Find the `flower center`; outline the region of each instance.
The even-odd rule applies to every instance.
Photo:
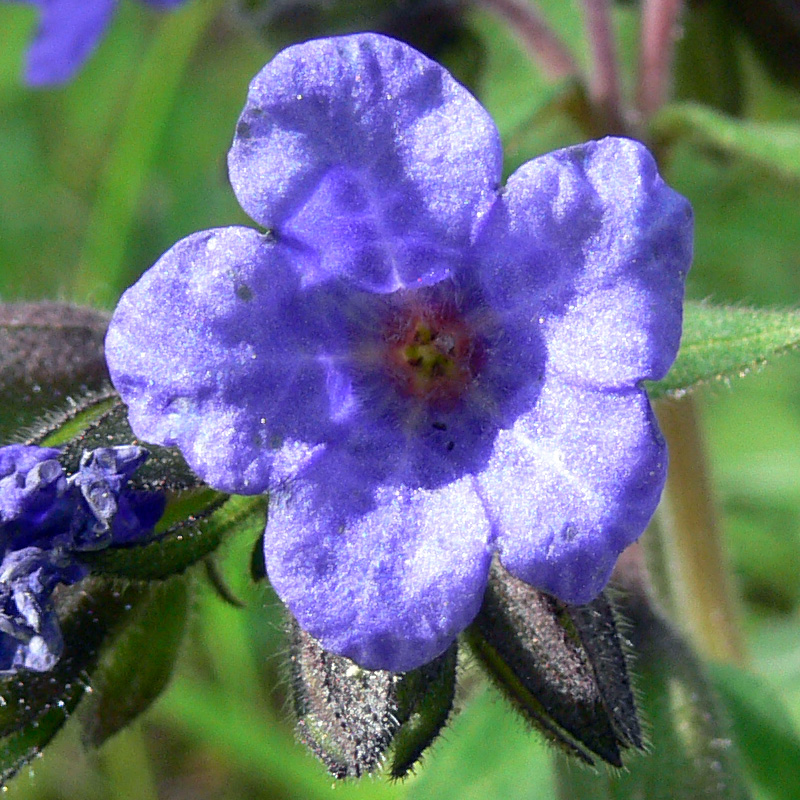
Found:
[[[384,357],[394,384],[401,393],[439,410],[453,407],[463,395],[479,370],[482,359],[482,351],[477,338],[453,303],[414,292],[404,297],[392,316],[384,339],[386,346]]]

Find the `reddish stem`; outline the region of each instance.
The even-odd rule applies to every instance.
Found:
[[[478,0],[478,3],[491,10],[506,20],[521,38],[534,58],[549,78],[556,80],[579,75],[579,69],[570,51],[548,24],[537,9],[527,0]]]
[[[671,86],[672,63],[676,41],[680,36],[679,20],[683,5],[683,0],[644,0],[642,12],[641,31],[641,45],[639,65],[639,77],[637,93],[637,106],[643,120],[647,120],[666,102]]]
[[[627,128],[621,104],[618,65],[615,41],[611,18],[611,0],[582,0],[588,36],[592,51],[593,66],[589,79],[589,95],[602,124],[602,128],[608,133],[623,134]]]

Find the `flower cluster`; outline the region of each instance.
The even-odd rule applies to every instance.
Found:
[[[180,447],[191,467],[213,487],[238,494],[271,492],[264,552],[270,579],[301,625],[326,647],[367,667],[404,671],[433,660],[473,620],[479,608],[495,554],[513,575],[572,604],[586,603],[602,589],[621,550],[640,535],[657,505],[665,477],[666,451],[641,381],[665,376],[679,345],[684,281],[691,259],[692,217],[689,202],[664,184],[648,151],[636,141],[612,137],[544,155],[521,166],[501,188],[502,153],[498,132],[486,110],[441,67],[400,42],[373,33],[307,42],[282,51],[253,81],[228,159],[232,185],[243,208],[268,232],[235,226],[196,233],[176,244],[121,300],[109,328],[106,351],[112,378],[128,408],[133,429],[143,440]]]
[[[88,574],[88,569],[81,559],[81,554],[114,545],[128,544],[149,537],[164,508],[163,495],[147,492],[135,492],[127,486],[128,480],[147,457],[146,450],[135,446],[108,447],[84,453],[79,469],[73,476],[67,476],[58,460],[59,453],[57,449],[20,445],[10,445],[0,448],[0,649],[0,674],[14,672],[20,669],[47,671],[58,661],[62,647],[62,639],[51,597],[57,584],[73,584]]]
[[[118,0],[25,0],[40,9],[41,16],[36,36],[28,51],[27,59],[26,80],[30,86],[50,86],[65,83],[73,78],[98,45],[111,21]],[[186,0],[142,0],[150,6],[165,8],[179,5]]]

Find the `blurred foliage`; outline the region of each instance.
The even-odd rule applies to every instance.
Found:
[[[75,82],[60,90],[31,92],[20,83],[22,57],[37,18],[33,7],[14,3],[0,4],[0,292],[2,300],[73,299],[111,308],[117,295],[179,238],[203,228],[248,222],[227,184],[225,157],[250,79],[291,34],[253,25],[236,3],[194,0],[174,15],[158,15],[144,4],[123,1],[108,36]],[[77,726],[68,726],[43,758],[15,779],[7,796],[32,799],[297,798],[330,797],[331,778],[293,740],[287,705],[284,622],[276,598],[247,579],[254,534],[224,545],[219,564],[225,580],[246,609],[228,607],[206,586],[199,587],[176,673],[168,690],[137,725],[112,738],[98,753],[84,754]],[[764,47],[725,22],[731,10],[710,2],[691,5],[678,51],[674,104],[654,121],[652,132],[666,176],[694,205],[697,225],[696,260],[688,283],[691,298],[781,310],[800,307],[800,96],[788,61],[780,61],[781,83],[763,63]],[[722,671],[711,672],[739,740],[756,749],[745,765],[756,797],[783,798],[780,786],[800,785],[800,767],[795,760],[800,704],[800,361],[791,354],[742,381],[713,383],[704,393],[705,421],[732,567],[739,587],[752,664],[760,679]],[[467,665],[463,665],[457,718],[426,756],[418,775],[396,784],[370,782],[337,786],[337,798],[553,798],[549,753]],[[574,84],[550,84],[503,21],[484,9],[459,5],[452,32],[429,45],[480,97],[495,118],[506,146],[506,172],[539,153],[585,139],[580,92]],[[543,13],[585,68],[588,58],[578,0],[540,0]],[[633,90],[639,4],[621,3],[615,9],[626,93]],[[336,30],[374,26],[345,18]],[[740,14],[762,4],[730,2]],[[794,5],[771,0],[771,10]]]

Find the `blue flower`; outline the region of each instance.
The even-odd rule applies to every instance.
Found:
[[[127,404],[134,432],[145,440],[179,447],[194,470],[216,489],[239,493],[272,492],[264,547],[269,577],[302,626],[329,648],[367,667],[405,671],[432,660],[472,621],[480,605],[494,555],[516,576],[571,603],[586,603],[602,589],[620,552],[641,534],[658,502],[665,478],[666,451],[641,381],[663,377],[675,356],[680,339],[683,287],[691,256],[692,218],[689,202],[665,185],[648,150],[633,140],[611,138],[561,150],[526,163],[501,187],[501,144],[489,114],[444,69],[402,43],[372,33],[307,42],[281,52],[253,81],[229,156],[230,178],[241,205],[268,233],[235,226],[196,233],[178,243],[120,299],[105,347],[113,381]]]
[[[66,83],[74,77],[96,48],[109,25],[118,0],[24,0],[42,11],[36,36],[28,51],[27,59],[26,82],[32,86],[50,86]],[[186,0],[142,0],[147,4],[156,7],[170,7],[179,5]]]
[[[149,492],[135,492],[127,487],[128,480],[147,457],[146,450],[135,446],[103,448],[84,453],[78,472],[68,478],[58,461],[59,450],[21,445],[0,447],[0,664],[0,674],[9,674],[22,669],[45,671],[51,670],[60,656],[63,643],[51,595],[58,584],[73,584],[88,575],[88,569],[81,559],[81,553],[114,545],[126,544],[149,537],[164,508],[164,496]]]

